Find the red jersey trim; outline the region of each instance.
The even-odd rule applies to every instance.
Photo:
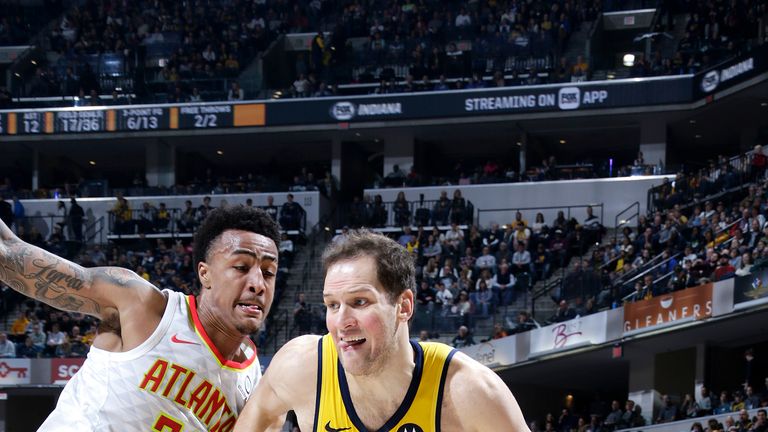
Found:
[[[238,362],[231,360],[226,360],[221,354],[208,335],[199,319],[197,311],[196,298],[192,295],[187,295],[187,301],[188,305],[196,333],[204,342],[206,346],[211,352],[222,367],[238,370],[246,369],[249,366],[257,359],[257,348],[251,339],[247,337],[244,338],[244,342],[251,348],[253,349],[253,355],[243,362]]]

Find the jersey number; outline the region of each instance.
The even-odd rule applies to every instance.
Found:
[[[174,419],[171,418],[165,414],[161,414],[156,421],[153,427],[152,431],[163,432],[181,432],[183,429],[183,424]]]

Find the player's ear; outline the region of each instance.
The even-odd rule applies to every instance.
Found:
[[[407,288],[399,297],[399,317],[402,321],[407,322],[412,316],[414,312],[414,297],[413,290]]]
[[[203,289],[207,289],[211,287],[210,274],[210,269],[206,263],[201,261],[197,266],[198,275],[201,285]]]

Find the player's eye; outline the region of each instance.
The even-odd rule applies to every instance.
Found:
[[[353,304],[356,306],[364,306],[368,304],[368,300],[366,299],[360,298],[353,300]]]

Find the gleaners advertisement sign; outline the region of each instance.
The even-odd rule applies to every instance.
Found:
[[[713,283],[702,285],[641,301],[633,303],[629,303],[624,306],[624,331],[627,332],[687,319],[700,319],[712,316]]]

